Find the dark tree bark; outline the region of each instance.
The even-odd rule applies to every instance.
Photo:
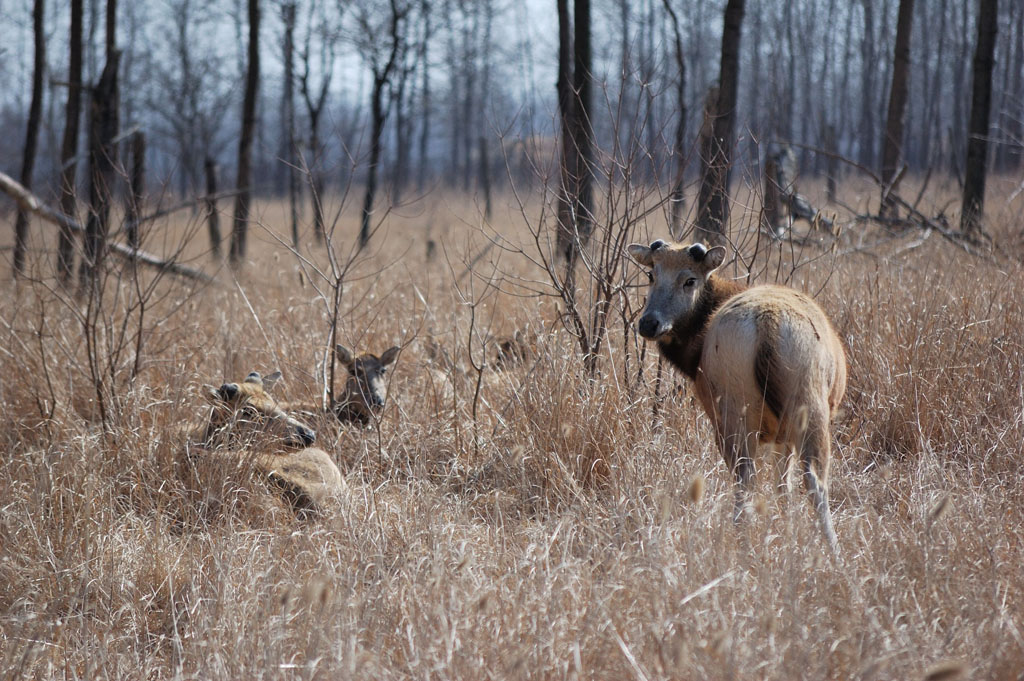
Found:
[[[710,134],[702,154],[702,178],[698,196],[697,239],[713,244],[728,243],[729,200],[729,183],[738,87],[741,32],[744,9],[744,0],[728,0],[724,15],[718,95],[710,113],[712,117]]]
[[[938,58],[932,71],[925,98],[926,113],[920,151],[921,161],[930,169],[933,164],[933,148],[942,146],[937,142],[941,136],[939,109],[940,102],[944,101],[944,92],[945,84],[942,76],[944,69],[943,59]],[[939,22],[937,39],[934,48],[936,55],[943,55],[946,51],[946,29],[948,0],[942,0],[938,7]]]
[[[675,178],[669,198],[670,204],[670,234],[675,236],[681,233],[680,224],[685,203],[684,190],[686,159],[685,147],[687,110],[686,105],[686,68],[680,28],[676,12],[672,7],[670,0],[662,0],[671,21],[674,39],[674,53],[678,75],[678,82],[676,88],[676,113],[678,117],[673,144],[673,155],[676,160]]]
[[[323,202],[324,181],[321,165],[321,143],[319,133],[320,118],[326,102],[333,76],[333,68],[335,53],[333,40],[326,33],[320,37],[322,41],[319,66],[320,78],[319,88],[315,90],[311,80],[311,45],[313,29],[311,27],[306,34],[305,45],[301,53],[303,69],[299,79],[300,92],[306,105],[309,121],[309,143],[311,158],[308,165],[314,217],[314,233],[318,244],[323,244],[325,237]]]
[[[299,192],[295,137],[295,112],[294,89],[295,76],[294,59],[294,34],[297,7],[295,2],[285,2],[280,6],[281,18],[284,28],[284,84],[282,96],[282,120],[284,128],[281,133],[284,149],[283,157],[287,178],[292,241],[293,248],[299,248],[298,207]]]
[[[394,203],[398,205],[408,182],[413,130],[411,110],[414,93],[411,93],[415,62],[402,64],[398,71],[398,84],[394,91],[393,102],[395,113],[395,155],[392,176],[392,193]]]
[[[420,10],[423,17],[423,38],[420,48],[419,60],[422,70],[422,79],[420,95],[421,109],[421,127],[420,131],[417,176],[417,191],[422,194],[426,184],[428,153],[428,145],[431,129],[431,101],[429,55],[429,46],[432,36],[431,7],[428,0],[422,0]]]
[[[206,185],[206,197],[205,201],[207,212],[208,231],[212,258],[216,261],[221,260],[221,243],[222,239],[220,230],[219,215],[216,204],[217,184],[217,164],[211,157],[207,157],[204,164]]]
[[[71,0],[71,11],[69,45],[68,93],[65,111],[65,125],[61,148],[61,192],[59,204],[62,213],[72,217],[77,213],[76,200],[76,188],[77,152],[81,111],[83,0]],[[70,285],[74,266],[74,234],[62,224],[60,228],[58,246],[58,278],[64,286]]]
[[[824,140],[825,149],[828,153],[826,160],[826,200],[830,203],[835,203],[837,194],[838,157],[837,140],[836,130],[834,125],[828,124],[825,129]]]
[[[365,247],[369,240],[373,207],[376,191],[379,172],[379,165],[386,112],[383,103],[383,91],[390,73],[390,69],[374,76],[374,81],[371,99],[371,119],[372,123],[371,144],[367,183],[364,199],[359,237],[360,248]]]
[[[478,93],[476,59],[476,43],[478,34],[480,13],[479,2],[469,3],[472,13],[473,22],[464,22],[462,39],[463,59],[459,78],[464,81],[462,105],[461,123],[459,133],[462,139],[460,146],[462,157],[460,164],[462,172],[462,191],[468,194],[471,189],[472,169],[472,152],[475,140],[473,132],[478,108],[477,101]]]
[[[575,105],[572,88],[572,40],[571,25],[568,9],[568,0],[557,0],[557,9],[559,32],[557,92],[562,137],[561,146],[560,180],[561,186],[558,197],[556,246],[559,253],[568,258],[573,240],[573,210],[571,198],[571,169],[577,166],[576,158],[577,150],[571,133],[573,112]]]
[[[371,144],[367,183],[363,206],[359,239],[360,248],[366,247],[370,237],[370,226],[379,173],[379,167],[384,126],[387,113],[384,106],[384,89],[390,85],[390,81],[403,48],[404,38],[403,34],[404,26],[405,10],[401,8],[392,0],[390,4],[389,29],[391,44],[384,64],[374,63],[372,67],[374,81],[371,94]]]
[[[116,49],[117,0],[106,0],[105,21],[105,54],[108,61]]]
[[[145,151],[146,145],[144,132],[136,131],[131,137],[130,142],[132,161],[130,180],[130,196],[127,204],[126,223],[127,240],[130,247],[138,249],[140,245],[139,226],[145,194]]]
[[[490,221],[492,216],[492,186],[487,141],[486,137],[481,135],[479,139],[480,175],[481,188],[484,195],[484,216],[485,220]]]
[[[971,2],[965,1],[959,3],[961,9],[959,39],[959,56],[951,61],[953,73],[951,95],[953,103],[952,112],[952,121],[948,129],[950,157],[949,162],[953,172],[959,182],[962,175],[963,151],[968,141],[963,136],[970,124],[964,109],[967,98],[963,96],[964,90],[964,82],[968,68],[970,49],[969,27]]]
[[[875,56],[873,0],[862,0],[864,19],[864,29],[861,46],[861,63],[862,73],[860,99],[861,108],[858,135],[860,142],[859,162],[866,167],[875,167],[874,158],[874,123],[873,119],[874,83],[874,78],[877,68],[875,61]]]
[[[109,54],[99,81],[91,91],[88,135],[89,187],[89,211],[84,238],[84,255],[79,271],[79,292],[83,294],[87,286],[98,284],[99,269],[104,256],[106,236],[109,231],[109,217],[113,183],[115,178],[114,167],[116,152],[113,141],[117,135],[119,126],[118,113],[119,105],[118,70],[121,53],[115,49]]]
[[[997,30],[998,5],[997,0],[978,0],[977,42],[973,63],[972,102],[969,127],[961,220],[961,230],[965,235],[975,238],[980,235],[986,179],[987,143],[990,113],[992,72],[994,65],[994,54]]]
[[[1024,165],[1024,7],[1018,6],[1015,35],[1013,56],[1007,65],[1012,74],[1008,92],[1009,104],[1005,112],[1008,141],[1004,162],[1004,170],[1008,172],[1020,171]]]
[[[259,25],[260,19],[259,0],[248,0],[249,41],[245,92],[243,104],[241,132],[239,142],[236,186],[238,191],[236,198],[229,257],[232,266],[239,267],[246,254],[246,245],[251,194],[252,172],[251,162],[253,138],[256,124],[256,104],[260,75],[259,52]]]
[[[559,72],[558,89],[562,123],[563,181],[566,204],[560,206],[559,228],[556,241],[559,252],[566,257],[570,271],[580,248],[586,245],[593,227],[593,134],[591,125],[592,75],[590,0],[575,0],[570,45],[568,11],[566,0],[559,0]]]
[[[911,40],[914,0],[900,0],[898,15],[890,95],[885,132],[881,152],[882,163],[881,178],[884,186],[881,213],[887,215],[893,212],[894,208],[889,197],[895,188],[891,186],[896,180],[902,155],[903,137],[909,82]]]
[[[574,189],[576,228],[580,248],[585,247],[593,228],[593,163],[594,147],[592,121],[592,90],[591,5],[590,0],[574,0],[574,46],[573,85],[576,96],[576,105],[573,112],[573,122],[575,146],[578,150],[574,175]]]
[[[43,79],[45,68],[44,0],[34,0],[32,16],[34,39],[34,59],[32,89],[26,135],[23,153],[20,181],[27,190],[31,187],[42,113]],[[18,209],[15,225],[15,241],[13,257],[13,268],[15,278],[23,274],[27,244],[28,222],[29,217],[25,210]]]

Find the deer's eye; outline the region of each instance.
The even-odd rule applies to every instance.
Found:
[[[696,283],[696,278],[692,277],[689,277],[684,283],[684,287],[687,288],[693,287]]]
[[[646,274],[649,281],[649,283],[653,283],[654,279],[654,276],[652,271],[645,271],[645,275]]]

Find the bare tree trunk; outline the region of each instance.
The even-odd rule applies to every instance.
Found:
[[[411,82],[414,67],[403,64],[398,71],[399,75],[397,87],[394,92],[393,103],[395,110],[395,157],[392,175],[392,192],[394,204],[399,204],[409,179],[410,150],[412,139],[412,118],[410,114],[411,100],[415,95],[411,91],[407,96],[407,89],[414,89]]]
[[[561,127],[561,148],[560,179],[561,187],[558,195],[556,247],[559,253],[568,259],[573,241],[574,220],[571,196],[572,190],[571,169],[577,167],[576,156],[578,152],[571,130],[572,126],[571,122],[575,105],[572,89],[572,46],[571,27],[568,10],[568,0],[557,0],[557,8],[559,31],[557,92]]]
[[[32,15],[34,39],[34,58],[32,90],[21,171],[21,182],[28,190],[31,186],[42,112],[43,76],[46,66],[45,61],[44,0],[34,0]],[[27,244],[28,218],[26,211],[18,209],[15,226],[15,241],[13,259],[13,269],[15,278],[23,274]]]
[[[935,66],[931,74],[930,83],[928,87],[928,93],[925,97],[926,114],[923,133],[921,141],[921,155],[923,161],[930,170],[933,164],[933,147],[941,136],[939,105],[943,98],[944,83],[941,77],[944,68],[941,56],[935,60]],[[941,0],[938,10],[939,18],[938,34],[935,49],[937,55],[945,55],[947,10],[948,0]],[[942,147],[940,142],[937,146]]]
[[[248,60],[238,155],[237,180],[236,184],[238,191],[236,198],[229,255],[229,259],[233,267],[240,266],[246,254],[246,243],[252,188],[252,170],[251,163],[253,139],[256,121],[256,103],[258,91],[260,70],[259,57],[259,0],[248,0],[249,41],[248,46]]]
[[[321,51],[321,70],[319,90],[314,94],[310,81],[311,63],[312,58],[310,44],[312,29],[310,29],[302,55],[303,71],[299,79],[300,91],[305,102],[309,118],[309,143],[311,158],[309,165],[310,182],[314,216],[314,231],[317,243],[322,244],[325,238],[323,207],[323,194],[324,184],[321,166],[321,146],[319,134],[319,126],[320,116],[326,101],[333,75],[334,48],[332,43],[328,43]],[[323,40],[329,39],[324,35]]]
[[[481,135],[479,139],[480,173],[480,178],[481,186],[484,196],[484,205],[485,203],[484,216],[485,220],[490,221],[492,216],[492,184],[491,179],[489,158],[486,137]]]
[[[685,204],[684,188],[686,163],[685,141],[686,137],[686,66],[678,17],[669,0],[662,0],[671,21],[674,38],[674,53],[678,75],[678,82],[676,88],[676,113],[678,117],[673,144],[673,155],[676,160],[675,178],[669,198],[670,204],[670,220],[669,229],[674,238],[681,234],[680,225]]]
[[[487,99],[491,86],[492,51],[489,47],[492,43],[492,34],[494,19],[494,0],[486,0],[484,7],[485,14],[484,19],[485,25],[480,58],[482,62],[480,95],[481,110],[486,107]],[[492,199],[491,192],[492,186],[491,169],[488,152],[486,128],[483,115],[481,114],[479,128],[479,179],[485,200],[485,218],[490,221],[492,212]]]
[[[874,158],[874,126],[873,119],[874,75],[877,69],[875,58],[873,0],[862,0],[862,4],[864,16],[864,30],[861,46],[861,63],[862,73],[860,99],[861,107],[858,134],[860,141],[860,149],[859,160],[862,165],[871,168],[875,167]]]
[[[960,36],[960,52],[957,59],[952,60],[953,76],[952,81],[953,119],[949,127],[950,159],[950,165],[959,182],[963,158],[961,154],[967,142],[961,135],[968,129],[969,122],[965,113],[964,81],[968,61],[970,44],[969,31],[971,1],[961,1],[960,6],[962,11],[961,15]]]
[[[114,49],[109,55],[99,81],[92,91],[90,101],[90,116],[88,132],[89,144],[89,211],[84,242],[84,256],[79,271],[79,292],[83,294],[87,286],[97,284],[99,271],[104,255],[106,236],[109,230],[109,216],[114,176],[114,165],[116,154],[113,142],[118,130],[118,71],[120,52]],[[111,24],[108,16],[108,29]]]
[[[212,258],[218,262],[221,258],[221,235],[218,212],[216,203],[217,185],[217,165],[213,158],[206,157],[204,164],[207,197],[205,201],[207,212],[208,231]]]
[[[783,221],[782,208],[782,200],[779,179],[780,172],[778,155],[769,150],[766,156],[763,168],[764,181],[763,185],[762,228],[771,234],[781,238],[785,234],[786,226]]]
[[[371,144],[367,183],[364,200],[359,238],[360,248],[365,247],[369,240],[370,234],[370,226],[379,172],[379,163],[381,152],[383,131],[386,113],[383,104],[383,90],[387,82],[386,78],[377,76],[374,80],[371,102]]]
[[[71,11],[69,45],[68,93],[65,114],[65,125],[61,148],[61,182],[60,209],[65,215],[73,216],[77,213],[76,200],[76,183],[78,135],[81,112],[83,0],[71,0]],[[66,286],[70,284],[74,267],[74,234],[62,225],[59,232],[58,251],[58,276],[62,284]]]
[[[997,0],[978,0],[977,42],[973,64],[972,101],[968,139],[961,219],[961,230],[966,236],[977,238],[982,232],[980,221],[982,217],[986,178],[987,144],[990,110],[992,76],[997,29],[998,8]]]
[[[475,137],[473,133],[476,118],[474,114],[477,110],[477,86],[476,49],[480,13],[478,1],[467,5],[472,8],[473,18],[472,28],[468,21],[464,24],[462,40],[463,52],[463,60],[461,77],[464,81],[461,122],[459,133],[462,139],[460,147],[462,151],[461,169],[462,173],[462,190],[467,194],[471,191],[472,165],[472,153]]]
[[[826,126],[824,143],[825,149],[828,153],[826,163],[826,200],[830,203],[835,203],[837,191],[838,158],[837,139],[836,131],[834,125],[830,124]]]
[[[910,56],[914,0],[900,0],[895,45],[891,86],[886,127],[881,153],[882,160],[881,177],[884,186],[883,203],[880,211],[882,215],[889,215],[895,210],[889,197],[895,187],[891,186],[896,180],[902,153],[904,125],[909,84]]]
[[[575,191],[574,191],[576,230],[580,248],[585,247],[593,228],[594,209],[593,190],[593,166],[594,146],[592,122],[592,64],[590,0],[574,0],[574,48],[573,85],[576,96],[576,106],[573,111],[573,123],[575,143],[578,153],[576,157],[577,166],[574,172]]]
[[[317,243],[322,244],[325,239],[325,226],[323,204],[323,195],[324,187],[323,172],[321,168],[321,143],[319,135],[319,118],[322,107],[318,106],[314,109],[310,109],[310,142],[312,159],[312,166],[310,172],[310,180],[312,193],[314,214],[314,230]]]
[[[294,35],[297,7],[295,2],[286,2],[280,6],[282,22],[284,26],[284,84],[282,96],[282,108],[284,129],[282,133],[285,149],[283,156],[286,168],[289,200],[289,209],[293,249],[299,249],[298,205],[299,193],[295,137],[295,112],[294,89],[295,76],[294,59]]]
[[[702,155],[703,172],[698,198],[697,239],[714,244],[728,243],[729,201],[729,183],[738,87],[741,31],[744,11],[744,0],[728,0],[724,13],[719,84],[717,100],[712,109],[711,133],[706,139],[710,142]]]
[[[567,260],[567,271],[571,271],[579,251],[588,241],[593,225],[593,134],[591,125],[592,59],[590,29],[590,0],[574,0],[572,62],[570,67],[568,8],[564,0],[559,0],[559,99],[562,122],[563,180],[566,205],[560,206],[561,217],[556,242],[558,250]]]
[[[1009,87],[1009,102],[1016,108],[1006,111],[1007,123],[1007,132],[1009,139],[1006,155],[1005,166],[1006,171],[1013,172],[1021,170],[1024,165],[1024,7],[1018,6],[1016,29],[1016,40],[1012,41],[1014,48],[1014,54],[1007,66],[1013,73]]]
[[[389,85],[394,71],[404,47],[404,38],[403,34],[405,13],[392,0],[390,7],[390,15],[389,28],[391,43],[386,62],[382,64],[377,63],[373,64],[374,81],[371,96],[371,145],[366,192],[364,198],[359,239],[359,249],[365,248],[369,240],[371,229],[370,225],[378,179],[384,125],[387,112],[384,107],[384,88]]]
[[[430,137],[430,110],[431,106],[430,91],[429,45],[432,36],[431,9],[428,0],[421,0],[421,13],[423,17],[423,40],[420,47],[419,63],[422,69],[422,80],[420,97],[421,105],[421,127],[419,141],[419,151],[417,175],[417,191],[422,194],[426,184],[428,145]]]
[[[130,145],[131,149],[132,161],[130,180],[130,193],[127,205],[126,220],[127,241],[130,247],[137,249],[140,245],[139,226],[145,194],[145,150],[146,146],[144,132],[136,131],[131,137]]]

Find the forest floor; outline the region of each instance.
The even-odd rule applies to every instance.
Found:
[[[321,401],[332,310],[332,270],[303,213],[300,257],[292,251],[283,202],[256,203],[249,264],[236,275],[210,260],[203,215],[179,214],[148,227],[145,248],[163,254],[175,253],[218,277],[212,286],[112,264],[101,295],[76,299],[53,281],[53,227],[33,222],[30,278],[12,284],[8,254],[2,268],[8,292],[0,303],[0,679],[75,678],[761,679],[1022,678],[1024,655],[1024,195],[1010,199],[1017,180],[993,178],[986,206],[993,248],[973,253],[915,227],[896,232],[851,217],[877,203],[877,191],[851,180],[841,189],[840,234],[772,243],[756,231],[758,199],[739,190],[731,222],[740,256],[721,271],[757,282],[783,282],[813,294],[832,319],[849,352],[849,388],[835,424],[830,497],[842,556],[828,555],[803,492],[777,496],[763,474],[746,520],[733,524],[733,486],[689,385],[666,370],[659,382],[657,356],[631,331],[648,282],[638,267],[618,255],[607,337],[590,376],[541,259],[549,252],[550,208],[540,195],[500,196],[490,222],[472,198],[438,194],[390,211],[363,253],[353,251],[357,200],[327,202],[338,266],[346,266],[337,339],[360,352],[402,345],[381,419],[362,429],[322,418],[311,424],[345,475],[346,493],[327,517],[301,520],[277,505],[261,480],[229,475],[203,490],[178,473],[189,430],[209,415],[200,387],[281,369],[281,399]],[[664,211],[652,193],[602,198],[595,248],[608,234],[642,242],[667,235]],[[528,347],[523,363],[497,370],[497,341],[518,331]],[[957,216],[955,191],[936,186],[926,192],[922,212]],[[581,317],[591,320],[592,280],[582,265],[577,275]],[[818,185],[807,194],[823,205]]]

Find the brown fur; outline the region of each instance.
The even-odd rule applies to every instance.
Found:
[[[680,371],[692,380],[696,378],[704,341],[707,324],[712,315],[725,301],[746,288],[742,283],[711,277],[701,294],[697,308],[692,315],[674,325],[671,337],[664,340],[658,339],[659,351]]]
[[[188,449],[189,456],[236,465],[249,464],[279,491],[295,512],[302,514],[324,512],[344,489],[344,482],[338,467],[324,450],[310,446],[315,439],[315,433],[293,415],[289,406],[278,402],[266,391],[279,374],[264,379],[254,372],[241,383],[225,383],[219,388],[206,386],[207,397],[213,405],[211,415],[198,447]]]
[[[843,346],[823,311],[807,295],[782,286],[748,287],[721,279],[714,274],[724,258],[724,249],[664,244],[658,240],[649,247],[633,244],[629,252],[638,262],[654,269],[651,292],[638,326],[643,336],[656,339],[663,355],[695,382],[696,394],[716,430],[721,454],[738,481],[737,514],[742,509],[744,492],[753,474],[753,460],[759,441],[781,451],[787,476],[789,457],[797,454],[826,539],[833,550],[837,548],[827,497],[830,445],[829,423],[846,389],[846,364]]]
[[[390,348],[379,356],[371,353],[364,353],[355,357],[345,346],[338,344],[336,350],[339,361],[347,368],[348,376],[343,394],[335,402],[331,409],[342,422],[352,422],[367,426],[383,409],[387,396],[387,381],[385,377],[387,367],[395,361],[400,351],[398,347]]]

